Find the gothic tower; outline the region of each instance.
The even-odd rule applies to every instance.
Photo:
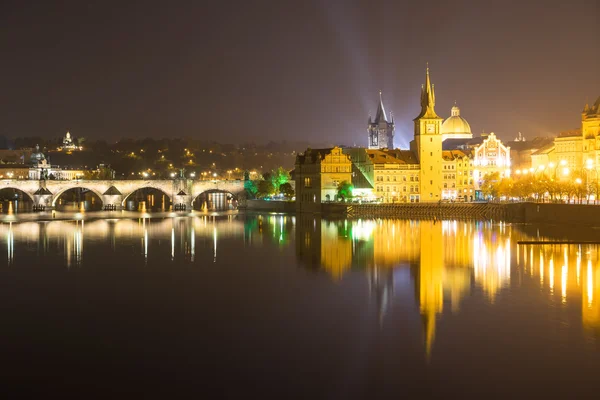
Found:
[[[437,202],[441,200],[442,184],[442,141],[441,126],[443,119],[438,116],[434,110],[435,102],[435,95],[434,88],[430,80],[429,69],[427,66],[425,85],[422,86],[421,95],[421,112],[414,120],[414,140],[411,144],[411,148],[418,158],[420,165],[420,202]]]
[[[379,103],[374,121],[369,115],[368,126],[368,149],[381,149],[385,148],[389,149],[393,149],[394,125],[393,116],[390,121],[388,119],[382,101],[381,90],[379,93]]]

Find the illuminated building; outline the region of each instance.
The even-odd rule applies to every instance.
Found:
[[[386,114],[381,95],[381,90],[379,93],[379,102],[374,120],[369,116],[367,132],[368,130],[368,149],[393,149],[394,128],[395,130],[393,116],[389,120]]]
[[[321,202],[338,200],[338,188],[340,183],[345,182],[352,183],[352,164],[350,159],[339,146],[326,149],[308,149],[302,154],[298,154],[296,158],[295,170],[296,190],[296,205],[298,211],[319,211]]]
[[[451,116],[444,121],[435,111],[435,91],[427,67],[425,80],[420,97],[421,111],[414,121],[414,139],[410,144],[410,150],[392,148],[394,129],[394,118],[388,118],[380,95],[375,119],[369,118],[368,129],[368,148],[343,148],[343,153],[347,154],[351,162],[351,180],[355,190],[354,195],[359,200],[375,200],[385,203],[410,202],[471,201],[475,200],[475,188],[484,175],[500,170],[502,176],[510,174],[510,148],[504,145],[493,133],[474,139],[469,123],[462,117],[458,106],[452,107]],[[323,182],[340,182],[340,178],[328,176],[333,173],[326,169],[311,165],[331,163],[323,156],[333,149],[309,150],[297,156],[296,167],[297,209],[320,211],[320,201],[336,200],[334,187]],[[314,185],[319,170],[324,177],[321,185]]]
[[[419,165],[412,151],[406,150],[369,150],[362,148],[345,148],[344,153],[348,154],[357,170],[352,177],[352,181],[355,188],[367,187],[367,190],[355,189],[355,195],[365,199],[379,199],[385,202],[414,202],[419,200]],[[361,185],[361,179],[365,180],[369,184]]]
[[[65,151],[82,150],[82,147],[75,144],[72,137],[71,136],[70,132],[67,131],[67,132],[64,138],[63,137],[63,142],[62,146],[57,149],[60,151]]]
[[[29,166],[21,164],[0,164],[0,179],[28,179],[29,173]]]
[[[560,133],[554,140],[553,144],[547,146],[532,155],[532,168],[536,170],[544,170],[548,171],[558,178],[568,178],[571,172],[582,175],[588,175],[589,181],[598,180],[598,172],[600,168],[600,96],[593,105],[586,104],[581,114],[581,128]]]
[[[435,96],[434,87],[431,83],[429,72],[429,68],[427,68],[426,75],[426,83],[422,86],[421,93],[421,112],[414,120],[414,139],[410,144],[411,150],[415,153],[420,165],[420,202],[439,202],[442,198],[442,139],[441,126],[443,119],[438,116],[435,111]]]
[[[47,179],[66,180],[71,180],[80,178],[84,176],[84,170],[79,170],[63,169],[55,165],[51,165],[48,157],[40,150],[39,146],[36,145],[36,150],[30,155],[30,167],[28,177],[33,180]]]
[[[483,143],[474,149],[473,163],[474,167],[474,181],[476,189],[479,189],[483,179],[487,175],[494,173],[498,173],[500,177],[510,177],[510,147],[505,146],[492,132],[484,138]]]
[[[443,183],[442,198],[446,200],[458,200],[471,201],[474,199],[473,174],[473,163],[472,152],[461,150],[446,150],[442,152],[443,160]]]

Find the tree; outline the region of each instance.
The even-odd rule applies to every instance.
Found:
[[[274,194],[275,192],[272,182],[269,180],[262,180],[258,182],[257,188],[257,192],[256,194],[258,198],[263,198],[268,197]]]
[[[494,172],[483,177],[483,181],[481,187],[482,192],[486,198],[494,199],[498,197],[498,183],[500,180],[500,175],[498,172]]]
[[[346,181],[343,181],[338,184],[337,194],[339,199],[340,198],[343,202],[345,199],[351,199],[353,196],[352,191],[353,193],[353,186],[350,182]]]
[[[280,186],[284,184],[289,182],[291,179],[289,172],[282,167],[281,166],[271,172],[270,177],[276,192],[280,192]]]
[[[282,184],[281,185],[279,188],[280,193],[281,193],[287,198],[291,199],[295,194],[294,190],[289,182],[286,182]]]
[[[258,190],[258,188],[255,182],[248,179],[244,181],[244,188],[248,196],[248,198],[255,198],[257,194]]]

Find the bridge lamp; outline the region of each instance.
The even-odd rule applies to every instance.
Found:
[[[191,174],[190,172],[190,177],[193,178],[197,175],[195,174],[197,173],[193,172]]]
[[[213,177],[217,178],[215,177],[217,177],[217,173],[213,173]]]
[[[148,177],[148,173],[147,172],[144,172],[142,173],[143,177],[146,177],[144,178]]]
[[[176,175],[173,171],[171,174],[170,172],[170,177],[173,178],[175,178]]]

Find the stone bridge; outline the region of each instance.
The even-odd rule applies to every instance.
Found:
[[[218,192],[224,192],[232,194],[240,202],[245,201],[244,180],[226,180],[204,181],[185,179],[173,179],[171,180],[69,180],[0,180],[0,189],[18,189],[33,201],[34,207],[39,207],[47,210],[55,207],[56,202],[61,195],[68,190],[76,188],[86,189],[96,194],[103,203],[103,208],[111,207],[118,210],[123,209],[129,196],[139,189],[152,188],[163,192],[169,199],[173,206],[185,206],[188,210],[192,208],[194,200],[203,193]]]

